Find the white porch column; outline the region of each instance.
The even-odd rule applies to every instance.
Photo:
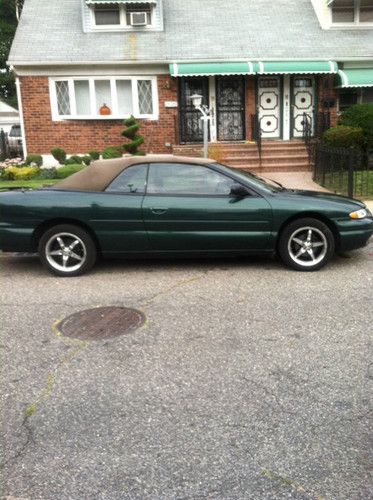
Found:
[[[210,118],[211,116],[210,125],[210,142],[217,142],[217,135],[216,112],[216,89],[215,76],[209,76],[209,98]]]
[[[283,140],[290,140],[290,113],[291,109],[290,108],[291,104],[290,87],[290,75],[284,75],[283,80]]]

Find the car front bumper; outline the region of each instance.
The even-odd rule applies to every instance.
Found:
[[[347,219],[337,221],[337,223],[339,234],[339,238],[338,251],[348,251],[357,249],[366,246],[370,238],[373,234],[373,218],[367,217],[366,218],[357,220]]]

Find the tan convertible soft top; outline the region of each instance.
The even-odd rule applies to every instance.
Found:
[[[208,164],[214,163],[215,160],[199,158],[194,158],[169,155],[148,155],[140,157],[136,156],[126,157],[108,160],[98,160],[94,162],[88,167],[81,171],[74,174],[52,186],[51,189],[87,191],[103,191],[118,174],[123,170],[133,165],[137,164],[153,162],[170,163]]]

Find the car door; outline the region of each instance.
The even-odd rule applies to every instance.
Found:
[[[143,215],[151,249],[156,251],[197,252],[242,251],[268,249],[272,218],[271,207],[265,199],[255,193],[239,198],[230,196],[231,187],[238,182],[209,166],[183,163],[150,163],[149,168],[146,196],[143,201]]]
[[[147,251],[149,247],[148,240],[142,216],[142,204],[145,192],[148,164],[144,163],[132,166],[122,171],[102,193],[97,193],[92,197],[90,223],[99,240],[101,249],[104,254],[116,254],[132,252]]]

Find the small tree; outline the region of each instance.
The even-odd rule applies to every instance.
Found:
[[[140,156],[145,154],[144,152],[138,151],[138,149],[144,141],[144,137],[137,134],[140,127],[140,125],[136,119],[132,115],[131,117],[123,121],[123,123],[127,128],[122,131],[122,135],[127,138],[130,142],[124,144],[123,147],[126,151],[132,155],[136,155]]]

